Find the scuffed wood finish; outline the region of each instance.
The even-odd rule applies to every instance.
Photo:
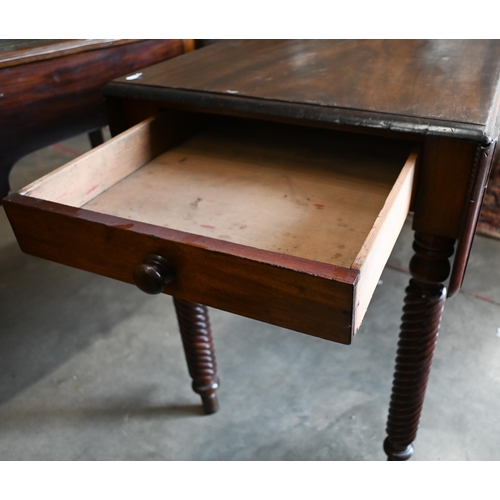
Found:
[[[104,102],[100,93],[101,88],[113,78],[184,53],[189,46],[182,40],[93,40],[63,41],[37,48],[25,48],[16,55],[12,51],[0,53],[0,200],[9,192],[8,178],[11,168],[22,157],[38,149],[73,136],[103,127],[107,124]]]
[[[145,70],[141,78],[133,82],[117,79],[105,90],[108,94],[159,100],[221,112],[246,114],[260,113],[272,116],[284,116],[372,128],[473,139],[487,143],[496,137],[498,108],[497,89],[500,76],[500,40],[248,40],[222,42],[200,49],[187,58],[180,58],[168,64],[159,64]]]

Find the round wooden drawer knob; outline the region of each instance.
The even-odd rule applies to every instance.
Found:
[[[134,282],[139,289],[148,294],[160,294],[163,290],[165,285],[173,280],[175,275],[175,271],[171,264],[164,258],[158,255],[152,254],[146,257],[143,263],[134,268],[133,277]]]

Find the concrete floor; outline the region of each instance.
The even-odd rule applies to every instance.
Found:
[[[411,254],[412,232],[408,221],[381,279],[358,336],[352,346],[342,346],[211,309],[211,317],[221,381],[219,414],[203,417],[198,397],[191,390],[171,299],[167,296],[147,296],[132,286],[21,254],[4,213],[0,208],[0,460],[385,460],[382,445],[393,371],[403,293],[409,277],[405,270]],[[447,303],[413,460],[500,460],[500,241],[477,236],[463,292]],[[90,147],[85,135],[30,155],[17,165],[10,179],[16,190]]]

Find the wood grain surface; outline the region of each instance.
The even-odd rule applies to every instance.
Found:
[[[143,98],[149,93],[151,98],[234,110],[275,113],[283,115],[300,113],[297,105],[302,106],[302,118],[309,114],[315,119],[363,126],[468,138],[488,142],[498,135],[497,121],[498,111],[497,89],[500,75],[500,40],[247,40],[219,42],[174,60],[145,69],[140,79],[128,82],[124,79],[115,80],[106,92],[128,94]],[[281,111],[273,111],[273,104],[282,103]]]

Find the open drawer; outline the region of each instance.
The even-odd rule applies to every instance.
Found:
[[[159,289],[165,293],[322,338],[348,344],[359,327],[383,269],[409,210],[417,153],[409,143],[296,126],[239,119],[212,117],[194,131],[173,113],[149,119],[3,200],[5,209],[23,252],[130,283],[148,255],[155,254],[167,260],[174,269],[171,280]]]

